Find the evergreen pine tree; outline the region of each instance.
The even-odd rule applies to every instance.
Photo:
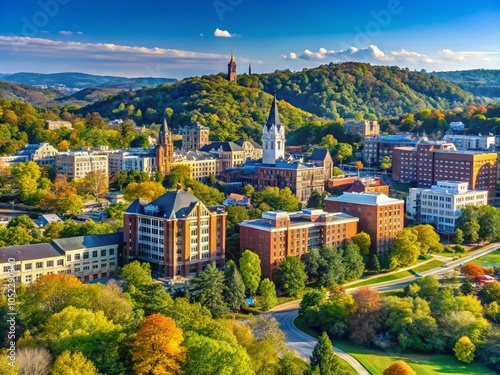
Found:
[[[226,263],[224,275],[225,279],[226,288],[223,293],[225,301],[231,311],[239,311],[245,304],[245,286],[243,282],[242,278],[233,260],[231,260]]]
[[[309,374],[328,375],[335,375],[341,373],[341,368],[340,363],[333,350],[331,342],[326,332],[323,332],[313,350],[312,355],[310,358],[310,364],[311,366]]]

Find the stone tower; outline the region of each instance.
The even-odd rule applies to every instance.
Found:
[[[285,158],[285,130],[284,125],[280,122],[276,96],[275,94],[267,122],[263,127],[262,138],[263,157],[262,162],[265,164],[276,164],[276,160]]]
[[[236,64],[234,60],[234,55],[232,51],[230,61],[228,65],[228,74],[227,79],[231,82],[237,82]]]
[[[161,172],[164,176],[169,174],[171,172],[173,161],[173,155],[174,151],[172,134],[169,129],[165,118],[164,121],[159,131],[158,140],[158,144],[156,148],[156,160],[157,170]]]

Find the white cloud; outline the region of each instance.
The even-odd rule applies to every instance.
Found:
[[[229,38],[233,36],[233,35],[226,30],[222,30],[218,28],[214,31],[214,36],[217,37],[222,37]]]
[[[200,33],[200,36],[203,37],[205,35],[202,33]]]
[[[293,52],[287,55],[281,55],[285,59],[289,59],[293,60],[297,59],[310,60],[320,60],[329,59],[333,61],[343,61],[360,60],[364,61],[368,60],[387,61],[395,60],[394,58],[387,55],[376,46],[371,45],[366,48],[360,49],[353,47],[348,49],[335,51],[336,50],[328,50],[324,48],[320,48],[316,53],[308,49],[304,50],[300,55]]]
[[[442,61],[434,59],[427,55],[411,51],[409,51],[402,49],[398,52],[393,50],[390,55],[394,56],[397,61],[399,61],[416,64],[417,63],[425,63],[430,64],[439,63]]]
[[[76,32],[76,34],[81,35],[85,34],[81,31],[77,31],[79,32]]]
[[[496,55],[500,54],[500,52],[484,51],[464,51],[456,52],[449,49],[444,49],[439,52],[445,59],[455,61],[462,61],[474,59],[479,59],[483,61],[492,61],[492,59],[488,56],[492,55]]]
[[[72,35],[73,33],[72,31],[62,30],[58,32],[60,33],[59,34],[63,35],[68,36]]]

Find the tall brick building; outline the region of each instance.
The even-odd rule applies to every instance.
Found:
[[[139,199],[133,202],[124,213],[124,264],[136,259],[151,263],[152,270],[169,277],[194,275],[203,270],[208,263],[215,262],[218,268],[224,266],[225,252],[226,213],[219,207],[206,206],[189,192],[180,190],[171,190],[150,203],[143,203]]]
[[[164,176],[170,173],[172,167],[174,151],[173,140],[172,134],[169,130],[165,119],[159,131],[158,140],[158,144],[156,148],[156,160],[157,170],[163,174]]]
[[[203,126],[198,122],[196,124],[182,128],[182,149],[185,151],[195,151],[200,149],[204,146],[209,143],[209,138],[210,128]]]
[[[418,187],[429,188],[439,180],[468,181],[470,190],[480,189],[488,191],[488,201],[494,200],[498,173],[498,153],[492,152],[447,150],[432,144],[422,143],[414,147],[403,147],[395,148],[393,152],[392,169],[392,181],[409,181],[416,182]]]
[[[359,218],[358,231],[363,231],[371,236],[371,253],[380,253],[389,251],[396,236],[400,231],[404,229],[404,208],[405,202],[402,200],[390,198],[386,195],[381,193],[345,193],[341,196],[325,198],[325,211],[332,212],[343,212]]]
[[[298,212],[272,211],[262,213],[262,219],[244,221],[240,225],[240,251],[251,250],[258,254],[261,261],[262,278],[272,278],[279,263],[285,256],[301,256],[307,253],[309,249],[323,245],[340,246],[353,237],[357,232],[358,218],[342,213],[328,213],[320,209],[304,209]]]

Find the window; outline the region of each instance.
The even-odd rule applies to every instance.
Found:
[[[59,259],[58,261],[57,259],[57,265],[59,266],[63,266],[64,264],[64,263],[63,259]]]
[[[25,264],[25,270],[31,270],[32,268],[32,263],[29,263]]]
[[[98,257],[98,251],[96,250],[95,249],[92,253],[92,257],[94,258]]]
[[[106,249],[102,249],[104,250],[101,250],[101,257],[103,257],[107,255],[106,253]]]
[[[43,262],[36,262],[36,268],[39,269],[43,268]]]
[[[80,268],[79,267],[75,267],[75,272],[80,272]]]
[[[99,265],[98,264],[94,264],[93,267],[93,269],[98,269],[99,267]]]
[[[75,260],[80,260],[81,255],[79,254],[75,254]]]
[[[88,252],[84,252],[83,255],[83,259],[89,259],[89,253]]]
[[[47,261],[46,263],[47,267],[53,267],[54,265],[54,261]]]
[[[71,255],[67,255],[67,260],[68,262],[71,261],[72,256]]]
[[[89,270],[89,266],[84,266],[83,269],[84,271]]]

